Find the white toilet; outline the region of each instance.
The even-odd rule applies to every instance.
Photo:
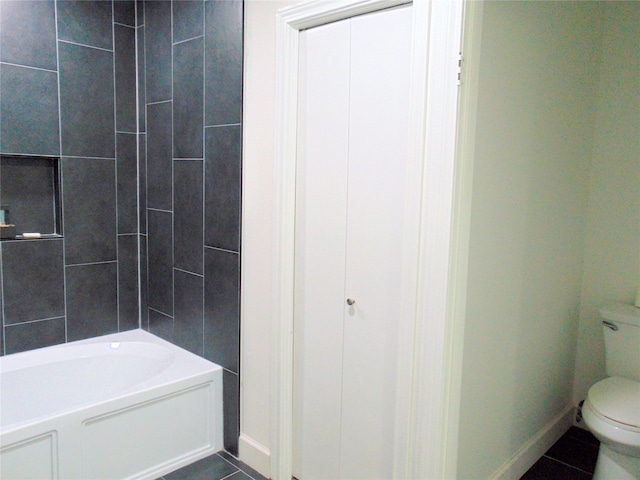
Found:
[[[640,308],[629,305],[614,305],[601,308],[602,321],[605,342],[606,372],[609,377],[593,385],[590,389],[582,411],[584,421],[591,431],[601,442],[594,476],[594,480],[640,480]]]

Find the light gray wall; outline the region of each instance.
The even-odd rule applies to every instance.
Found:
[[[584,267],[574,397],[576,403],[585,398],[589,387],[605,376],[604,363],[604,347],[598,308],[609,303],[618,302],[631,304],[640,281],[640,51],[640,2],[607,2],[604,13],[601,69],[599,73],[599,89],[596,98],[596,119],[593,148],[593,161],[585,246]]]
[[[594,97],[597,86],[602,4],[594,2],[487,2],[484,7],[479,77],[469,261],[459,438],[458,479],[489,478],[571,406],[591,162],[595,115]]]

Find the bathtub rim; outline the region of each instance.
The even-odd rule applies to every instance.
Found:
[[[173,355],[172,363],[161,372],[143,381],[123,390],[113,393],[98,401],[76,405],[72,407],[54,411],[47,414],[4,425],[0,423],[0,448],[13,442],[5,441],[24,428],[31,431],[31,427],[46,423],[51,423],[62,417],[75,414],[91,407],[100,407],[114,402],[118,404],[126,402],[128,398],[155,390],[162,392],[170,392],[175,382],[185,382],[191,385],[195,385],[206,382],[211,375],[218,375],[222,377],[222,367],[159,337],[143,329],[135,329],[51,346],[7,355],[0,357],[0,376],[4,370],[3,364],[8,361],[11,363],[26,362],[22,365],[7,371],[12,371],[34,367],[43,363],[29,363],[30,357],[41,358],[49,352],[54,352],[76,346],[108,344],[115,342],[132,342],[149,343],[158,345],[170,351]],[[0,406],[2,401],[2,394],[0,390]]]

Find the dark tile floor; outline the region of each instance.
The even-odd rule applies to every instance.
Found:
[[[222,451],[212,455],[164,476],[160,480],[263,480],[267,480],[266,478],[225,451]]]
[[[546,452],[544,456],[525,473],[521,480],[541,480],[546,479],[561,480],[591,480],[595,469],[599,445],[598,441],[589,431],[576,427],[571,427],[569,431],[564,435]]]
[[[521,480],[591,480],[593,475],[597,458],[599,443],[590,432],[576,427],[571,427],[569,431],[564,435],[546,452],[544,456],[525,473]],[[268,480],[264,476],[226,452],[222,451],[217,453],[164,476],[160,480]]]

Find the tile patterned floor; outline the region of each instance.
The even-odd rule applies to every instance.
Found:
[[[576,427],[572,428],[552,446],[538,462],[528,470],[520,480],[591,480],[593,475],[597,458],[599,443],[590,432]],[[228,453],[222,451],[166,475],[158,480],[267,480],[266,478]]]
[[[591,480],[595,468],[599,445],[598,440],[588,431],[573,426],[571,429],[553,445],[537,463],[530,468],[520,480],[555,480],[559,479],[568,480]]]
[[[163,476],[160,480],[263,480],[267,480],[266,478],[253,469],[226,452],[222,451]]]

